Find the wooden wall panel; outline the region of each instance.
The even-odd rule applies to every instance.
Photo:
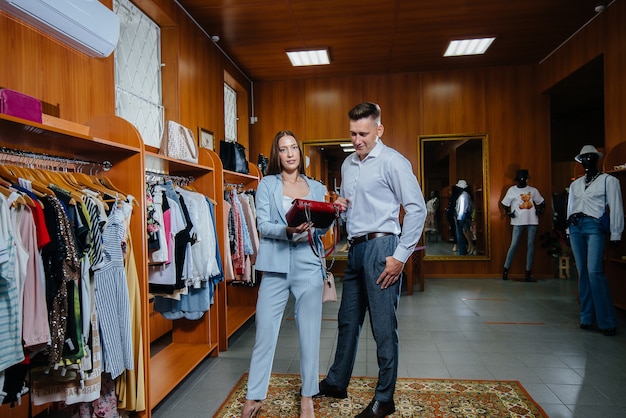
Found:
[[[113,57],[103,59],[91,58],[70,48],[0,12],[0,56],[5,57],[6,63],[0,66],[0,86],[16,90],[35,97],[44,102],[59,108],[54,116],[75,122],[84,124],[95,114],[113,114],[115,109],[113,83]]]
[[[272,140],[277,132],[284,129],[292,130],[300,140],[307,139],[306,134],[305,101],[305,85],[304,81],[287,81],[271,83],[254,83],[255,113],[259,121],[251,127],[250,155],[255,156],[261,153],[269,157]]]
[[[303,99],[305,103],[306,130],[304,139],[308,140],[317,139],[330,139],[349,138],[349,129],[347,113],[349,109],[360,102],[375,99],[364,95],[363,77],[352,77],[348,78],[320,79],[306,80],[306,90]]]
[[[179,87],[180,123],[190,128],[197,136],[199,126],[214,132],[216,138],[224,138],[223,101],[223,72],[211,67],[213,62],[220,62],[217,50],[211,41],[194,25],[179,25],[178,62],[178,83]],[[179,11],[180,21],[184,19],[183,12]],[[215,108],[223,110],[216,113]],[[220,102],[222,106],[215,105]]]
[[[605,148],[609,150],[621,142],[626,140],[626,77],[624,73],[626,68],[626,2],[615,2],[611,8],[611,13],[606,15],[607,21],[606,38],[605,71],[604,75],[605,91]]]
[[[481,133],[485,131],[485,103],[484,92],[485,84],[483,70],[432,72],[422,74],[422,90],[423,134]]]

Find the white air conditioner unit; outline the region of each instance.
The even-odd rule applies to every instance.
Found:
[[[3,10],[30,25],[89,56],[103,58],[109,56],[115,48],[119,37],[120,27],[119,17],[112,11],[97,0],[0,0],[0,9]]]

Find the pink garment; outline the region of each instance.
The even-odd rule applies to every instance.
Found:
[[[258,251],[259,247],[259,235],[256,226],[256,221],[251,207],[249,201],[249,197],[245,197],[241,196],[239,200],[241,201],[242,207],[245,223],[247,226],[251,240],[252,245],[253,253],[250,257],[250,263],[255,264]]]
[[[235,278],[232,260],[231,256],[230,247],[228,240],[226,240],[224,247],[223,267],[224,273],[224,280],[227,282],[232,282]],[[224,222],[223,226],[224,230],[224,236],[228,237],[228,217],[230,210],[231,206],[228,202],[224,201],[223,204],[224,218],[223,216]]]
[[[29,207],[21,206],[23,210],[20,216],[18,227],[22,242],[29,255],[28,262],[26,266],[27,270],[24,286],[23,303],[23,319],[22,336],[25,348],[37,351],[39,346],[44,345],[50,342],[50,338],[47,307],[45,291],[43,284],[43,267],[41,257],[37,247],[38,243],[37,234],[33,213]]]
[[[236,275],[243,275],[245,271],[244,241],[243,230],[243,226],[244,222],[239,207],[235,202],[238,198],[234,190],[231,190],[232,211],[235,225],[236,241],[236,246],[234,254],[232,254],[232,259]]]

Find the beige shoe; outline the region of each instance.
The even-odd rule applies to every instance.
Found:
[[[241,418],[252,418],[256,417],[260,410],[263,404],[263,402],[259,400],[246,400],[242,411]]]
[[[300,418],[315,418],[314,409],[314,405],[312,397],[302,397],[301,400],[301,409]]]

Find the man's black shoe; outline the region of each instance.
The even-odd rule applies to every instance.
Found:
[[[319,384],[319,392],[312,397],[316,398],[325,397],[330,397],[340,399],[344,399],[348,397],[347,390],[338,387],[327,383],[324,378]]]
[[[359,414],[354,418],[383,418],[395,412],[395,405],[393,400],[388,402],[384,402],[376,400],[372,400],[368,406]]]

